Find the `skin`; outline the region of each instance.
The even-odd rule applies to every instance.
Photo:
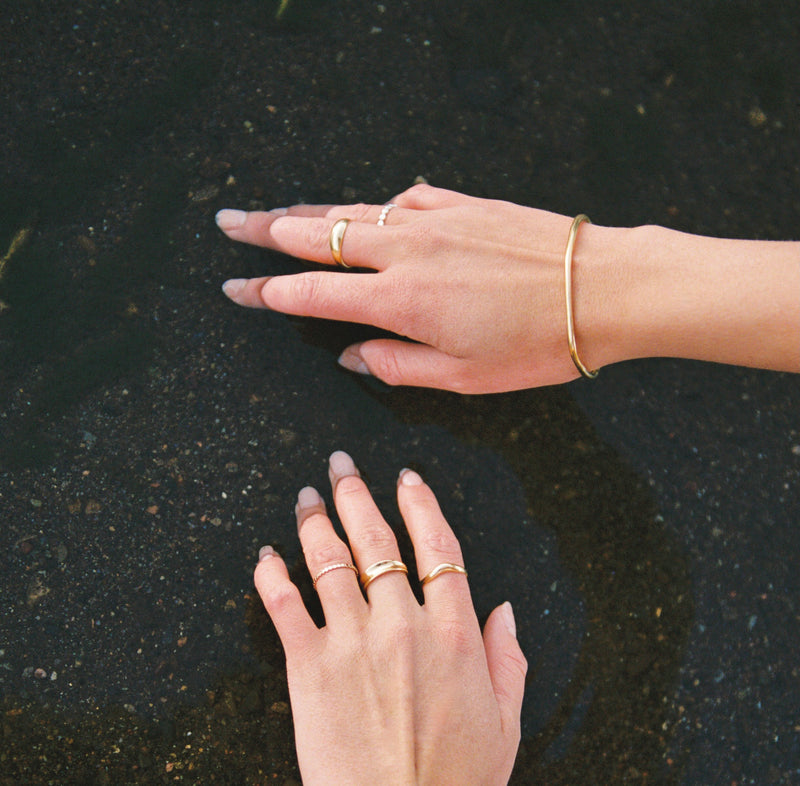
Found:
[[[480,199],[417,185],[397,197],[384,226],[377,226],[381,205],[299,206],[265,212],[220,211],[216,222],[230,238],[332,266],[329,238],[335,220],[350,218],[341,249],[346,262],[357,270],[308,271],[293,275],[227,281],[223,290],[237,304],[299,315],[376,325],[401,337],[368,341],[345,348],[339,362],[349,370],[374,375],[389,384],[436,387],[467,393],[488,393],[566,382],[579,375],[567,349],[563,254],[572,218],[504,202]],[[516,641],[510,605],[504,604],[489,615],[482,639],[464,576],[447,573],[425,586],[425,605],[418,605],[403,574],[384,574],[362,595],[352,571],[339,568],[323,575],[317,586],[327,623],[320,631],[314,626],[280,558],[266,546],[256,569],[256,586],[285,646],[300,766],[305,784],[494,784],[508,781],[519,740],[519,720],[526,663]],[[572,259],[575,333],[579,356],[589,369],[635,358],[661,355],[800,372],[800,243],[729,240],[696,236],[653,226],[618,228],[582,224]],[[350,543],[349,547],[335,535],[319,495],[311,488],[300,492],[297,510],[299,533],[312,577],[331,564],[353,560],[361,571],[377,560],[399,558],[396,542],[346,453],[331,456],[331,480],[336,506]],[[415,473],[403,471],[398,487],[398,502],[414,545],[421,576],[441,561],[463,564],[457,543],[430,490]]]
[[[319,630],[312,621],[282,559],[269,547],[264,547],[255,570],[255,584],[285,648],[299,765],[305,786],[375,784],[507,784],[520,740],[520,716],[527,663],[516,640],[513,613],[507,603],[492,611],[481,634],[465,575],[445,572],[424,586],[424,605],[417,603],[407,576],[397,571],[378,576],[363,593],[353,571],[340,568],[323,574],[316,585],[327,623]],[[332,454],[329,474],[336,507],[350,545],[336,535],[320,495],[309,486],[299,493],[296,511],[299,536],[310,574],[317,577],[326,566],[352,562],[362,571],[379,560],[401,559],[396,540],[347,453]],[[458,541],[446,522],[431,489],[411,470],[400,472],[396,498],[414,547],[420,578],[443,561],[464,565]]]
[[[345,262],[362,270],[306,271],[295,275],[230,280],[223,286],[227,295],[240,305],[309,316],[375,325],[411,340],[379,339],[347,347],[339,360],[346,368],[378,377],[387,383],[442,388],[467,393],[490,393],[566,382],[578,376],[567,347],[564,283],[564,252],[572,218],[505,202],[479,199],[425,185],[415,186],[392,200],[397,205],[379,228],[380,205],[318,206],[302,205],[265,212],[220,211],[216,221],[229,238],[333,266],[328,237],[336,219],[350,217],[342,248]],[[639,357],[681,357],[788,371],[800,371],[800,243],[707,238],[652,226],[621,228],[582,224],[573,255],[573,299],[578,353],[588,369]]]

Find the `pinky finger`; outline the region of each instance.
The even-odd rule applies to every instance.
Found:
[[[377,377],[387,384],[435,388],[467,393],[479,390],[468,375],[466,362],[428,345],[393,339],[376,339],[345,348],[338,362],[349,370]]]
[[[297,588],[290,579],[284,561],[271,547],[267,546],[261,549],[254,576],[254,583],[265,608],[273,622],[286,652],[287,658],[308,650],[319,630],[309,615]]]

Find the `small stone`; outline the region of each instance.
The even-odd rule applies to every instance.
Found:
[[[96,514],[101,512],[102,506],[100,502],[93,499],[91,499],[86,502],[84,509],[84,513],[91,515]]]
[[[42,680],[48,677],[47,671],[42,668],[36,668],[33,673],[34,678]]]
[[[766,115],[761,108],[755,106],[748,113],[748,119],[751,125],[755,128],[760,127],[766,123],[767,119]]]
[[[287,715],[290,711],[288,703],[284,701],[275,701],[270,706],[270,711],[277,714]]]

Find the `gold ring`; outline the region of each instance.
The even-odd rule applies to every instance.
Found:
[[[333,259],[336,264],[344,268],[351,267],[343,260],[342,253],[342,246],[344,237],[347,227],[351,220],[344,218],[336,221],[332,226],[329,239],[330,248]]]
[[[453,563],[444,562],[436,566],[427,574],[421,579],[421,585],[424,586],[429,582],[441,575],[441,574],[450,572],[457,573],[467,576],[467,572],[464,567]]]
[[[312,585],[315,589],[319,579],[324,575],[334,570],[343,568],[351,570],[358,576],[358,569],[351,563],[340,562],[329,565],[323,569],[312,578]]]
[[[361,575],[361,580],[364,590],[377,578],[385,573],[396,572],[408,573],[408,568],[403,562],[395,560],[384,560],[371,564]]]

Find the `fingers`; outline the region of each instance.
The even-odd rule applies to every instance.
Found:
[[[288,212],[250,212],[222,210],[218,215],[217,221],[231,239],[267,248],[305,260],[335,266],[330,247],[330,236],[332,228],[337,219],[329,216],[322,217],[293,215]],[[377,214],[375,222],[365,223],[352,219],[348,225],[342,243],[342,257],[347,266],[380,269],[384,266],[382,260],[385,255],[380,244],[382,227],[377,227]],[[343,211],[337,209],[329,211],[335,216]],[[235,219],[230,219],[230,214],[235,214]]]
[[[257,308],[266,308],[288,314],[368,324],[388,329],[387,321],[392,317],[380,294],[384,287],[375,275],[362,275],[334,274],[322,271],[308,271],[294,275],[230,280],[223,285],[224,293],[239,305]]]
[[[261,549],[254,576],[254,583],[265,607],[273,622],[286,651],[287,658],[302,654],[315,642],[318,631],[307,611],[297,588],[290,579],[284,562],[270,546]]]
[[[492,611],[484,627],[484,643],[490,676],[501,714],[504,729],[513,741],[515,748],[519,741],[521,712],[527,668],[527,662],[516,638],[516,628],[512,609],[510,603],[506,602]]]
[[[299,492],[296,508],[298,531],[307,566],[321,601],[327,624],[355,618],[364,612],[364,601],[359,587],[357,572],[346,567],[353,564],[349,548],[336,534],[330,520],[326,514],[324,502],[316,490],[310,487],[306,487]]]
[[[335,264],[330,251],[330,234],[333,223],[342,218],[350,219],[343,242],[342,255],[348,266],[383,269],[387,263],[385,255],[386,227],[413,221],[415,212],[459,205],[475,200],[457,193],[427,186],[414,186],[392,201],[391,219],[384,205],[355,204],[351,205],[298,205],[266,211],[220,210],[216,215],[216,223],[227,236],[234,240],[272,249],[298,258],[325,264]],[[377,226],[380,218],[384,220],[384,226]]]
[[[392,339],[376,339],[346,348],[337,362],[347,369],[359,373],[372,375],[390,385],[402,385],[445,389],[463,393],[485,391],[485,381],[479,389],[479,379],[474,379],[467,362],[428,345]]]
[[[331,455],[329,463],[329,475],[339,517],[346,532],[357,565],[363,576],[368,567],[378,562],[389,560],[400,561],[399,549],[393,532],[382,516],[354,465],[352,458],[344,452],[338,451]],[[398,571],[391,571],[377,577],[368,587],[368,594],[371,601],[383,597],[402,597],[408,599],[413,597],[405,574]]]
[[[448,564],[464,567],[464,562],[460,546],[456,537],[444,517],[432,490],[414,470],[403,469],[398,480],[398,505],[414,547],[418,573],[420,581],[439,565]],[[458,572],[444,571],[424,585],[425,602],[435,611],[446,606],[456,615],[461,615],[466,611],[474,618],[473,608],[466,575]]]

